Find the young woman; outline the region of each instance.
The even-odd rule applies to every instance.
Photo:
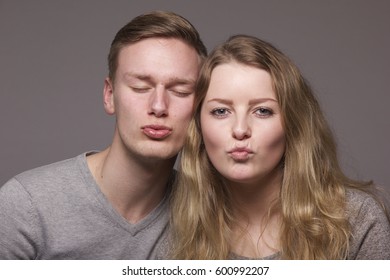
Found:
[[[344,175],[338,163],[334,139],[315,97],[299,71],[287,57],[269,43],[250,36],[239,35],[232,37],[214,50],[206,61],[200,73],[195,100],[195,114],[182,155],[179,176],[172,202],[172,224],[173,232],[171,256],[177,259],[227,259],[232,258],[301,259],[390,259],[390,228],[388,216],[383,205],[374,198],[372,184],[351,180]]]

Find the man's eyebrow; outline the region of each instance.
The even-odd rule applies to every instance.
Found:
[[[140,74],[131,72],[127,72],[124,74],[124,78],[127,79],[136,79],[148,82],[152,82],[153,80],[153,79],[150,75]]]
[[[195,85],[196,81],[197,80],[192,79],[188,79],[177,77],[171,77],[173,78],[169,78],[166,84],[167,86],[180,85],[191,85],[191,86]],[[136,79],[150,83],[152,83],[155,81],[153,77],[149,75],[145,74],[130,72],[128,72],[124,74],[125,79]]]
[[[168,85],[193,85],[197,82],[195,80],[191,79],[180,78],[178,77],[174,77],[170,79],[169,78]]]

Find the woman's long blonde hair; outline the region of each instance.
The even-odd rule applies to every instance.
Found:
[[[203,65],[197,85],[194,109],[194,118],[190,125],[187,139],[181,155],[178,180],[173,192],[172,203],[172,259],[229,259],[231,229],[234,222],[231,197],[219,174],[208,159],[202,140],[199,118],[201,106],[207,92],[212,72],[216,66],[233,61],[265,70],[271,75],[274,89],[281,111],[286,141],[282,186],[278,200],[273,206],[273,212],[277,211],[281,215],[280,244],[280,258],[285,259],[343,259],[347,257],[350,237],[350,226],[345,213],[345,191],[347,187],[363,189],[371,183],[362,183],[351,180],[344,175],[338,163],[335,141],[311,89],[291,60],[272,45],[255,37],[238,35],[232,37],[213,51]]]

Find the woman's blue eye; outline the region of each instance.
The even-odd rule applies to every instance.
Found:
[[[259,108],[254,112],[258,115],[263,117],[265,116],[269,116],[273,114],[273,113],[270,109],[264,108]]]
[[[229,111],[225,108],[215,108],[217,109],[213,109],[211,112],[212,115],[217,116],[223,116],[227,114],[228,112]]]

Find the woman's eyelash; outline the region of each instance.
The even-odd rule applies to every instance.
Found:
[[[253,112],[257,117],[263,118],[271,116],[274,114],[273,110],[265,107],[258,107],[260,108],[256,108]],[[213,116],[220,118],[226,117],[230,112],[228,108],[224,108],[223,107],[219,108],[215,108],[210,111],[210,114]]]
[[[257,108],[255,111],[256,114],[260,116],[269,116],[273,115],[273,111],[271,109],[263,107],[259,107],[261,108]]]
[[[211,113],[210,111],[211,115],[213,115],[219,117],[226,115],[228,113],[228,109],[226,108],[216,108],[212,110],[211,109]]]

